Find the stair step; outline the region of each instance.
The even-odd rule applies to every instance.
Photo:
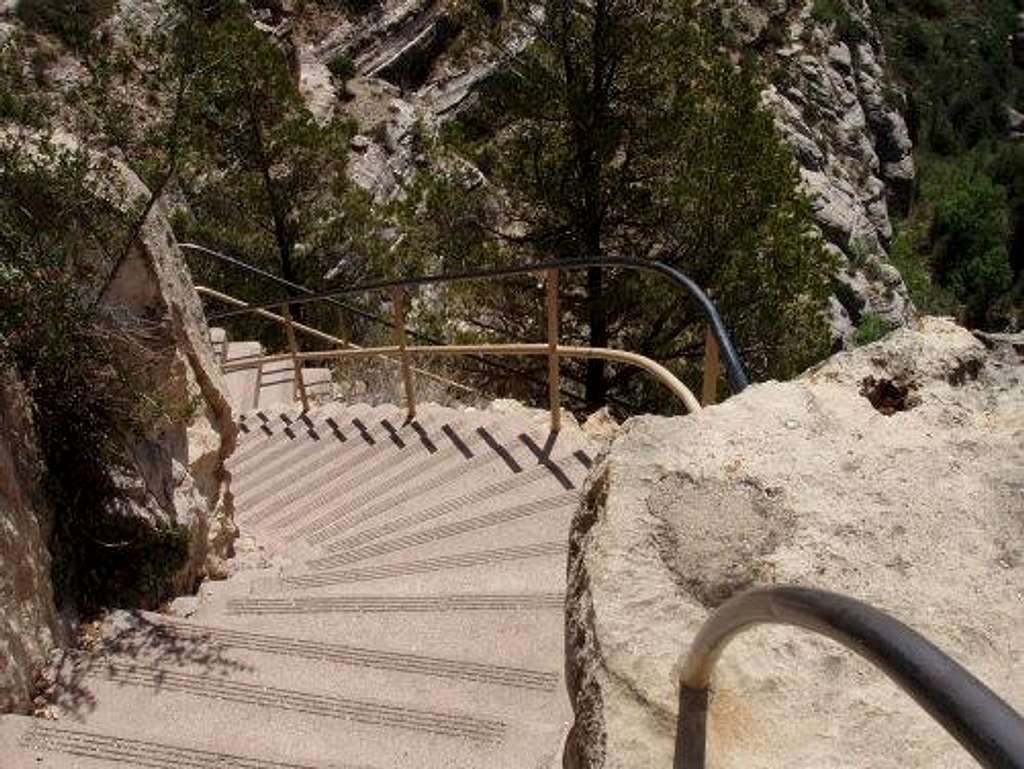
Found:
[[[318,570],[357,566],[369,559],[373,561],[410,553],[443,555],[453,543],[458,548],[467,548],[467,542],[521,542],[520,535],[529,538],[530,534],[545,536],[563,544],[568,542],[568,526],[575,504],[574,495],[564,494],[545,497],[517,505],[501,507],[495,510],[404,533],[397,536],[346,546],[342,543],[329,554],[316,559],[308,564],[311,569]],[[435,552],[440,544],[442,552]]]
[[[254,583],[252,589],[265,597],[274,594],[293,594],[296,590],[312,595],[322,589],[340,588],[349,596],[378,593],[383,590],[405,594],[436,593],[443,590],[462,591],[485,590],[530,591],[543,590],[556,591],[564,587],[567,547],[563,541],[550,542],[534,542],[507,547],[473,550],[426,558],[298,574],[288,574],[278,579]]]
[[[560,676],[559,669],[541,670],[350,645],[307,641],[299,638],[241,631],[230,628],[196,624],[185,620],[144,613],[127,617],[128,627],[118,629],[113,645],[121,652],[128,652],[137,658],[141,650],[154,646],[152,639],[158,639],[157,647],[170,646],[177,649],[186,649],[190,644],[199,649],[220,654],[226,649],[292,659],[298,659],[360,669],[367,668],[485,685],[551,693],[555,692]]]
[[[232,372],[225,374],[225,384],[228,391],[228,397],[234,411],[240,413],[250,410],[256,405],[256,392],[259,376],[257,368],[250,368]],[[231,363],[257,359],[263,355],[263,349],[261,343],[252,341],[236,342],[228,342],[226,353],[225,363]]]
[[[326,553],[336,553],[350,548],[359,538],[366,539],[415,528],[423,524],[436,524],[439,519],[470,516],[487,511],[496,504],[506,504],[513,499],[531,501],[539,496],[548,497],[564,490],[560,481],[551,475],[549,468],[537,465],[518,474],[486,479],[479,483],[469,485],[468,491],[461,487],[437,499],[425,500],[408,499],[402,507],[379,505],[359,512],[347,521],[341,518],[307,536],[307,543],[322,546]],[[581,483],[579,473],[574,488]]]
[[[325,417],[324,429],[307,429],[301,432],[293,432],[277,442],[275,447],[258,455],[257,462],[241,481],[237,494],[239,501],[255,501],[257,505],[267,498],[266,490],[269,485],[277,493],[297,482],[309,480],[314,470],[326,469],[337,464],[341,457],[357,450],[367,450],[367,440],[352,426],[352,422],[375,424],[374,417],[357,409],[348,409],[341,415]],[[379,442],[382,437],[379,430],[374,442]]]
[[[432,419],[426,418],[396,428],[391,421],[381,419],[381,425],[360,421],[356,427],[364,431],[361,437],[366,444],[340,467],[327,455],[317,456],[288,476],[278,493],[260,501],[254,509],[252,520],[262,522],[272,517],[278,518],[269,528],[275,530],[292,529],[287,539],[294,540],[315,526],[335,500],[368,499],[369,488],[376,482],[405,477],[424,471],[454,455],[440,453],[437,449],[437,442],[429,437],[433,432]],[[365,436],[376,434],[371,443]]]
[[[136,739],[119,734],[101,733],[78,727],[35,719],[5,717],[18,733],[8,746],[0,738],[0,746],[6,769],[18,769],[30,767],[60,767],[64,769],[99,769],[103,767],[122,767],[126,765],[164,769],[181,767],[185,769],[317,769],[314,765],[274,759],[267,756],[238,755],[204,748],[195,744]],[[331,764],[339,769],[371,769],[367,765]]]

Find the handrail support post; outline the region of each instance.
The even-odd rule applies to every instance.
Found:
[[[546,272],[546,313],[548,356],[548,380],[550,419],[550,427],[552,434],[561,431],[560,381],[558,344],[559,338],[559,303],[558,290],[559,272],[556,268]]]
[[[703,368],[703,375],[701,405],[707,406],[717,403],[717,387],[719,372],[719,346],[709,325],[706,332]]]
[[[298,357],[298,346],[292,317],[289,306],[285,303],[282,307],[282,315],[285,320],[286,333],[289,350],[292,360],[294,375],[293,400],[297,392],[301,402],[303,414],[309,412],[309,402],[303,375],[303,366]]]
[[[410,356],[408,352],[405,327],[405,295],[404,288],[396,285],[392,290],[392,294],[394,313],[394,343],[399,348],[401,369],[408,419],[413,420],[416,414],[416,405],[413,378],[410,363]]]
[[[679,703],[673,769],[705,769],[706,735],[707,714],[709,705],[710,693],[708,688],[690,688],[684,683],[680,686]]]

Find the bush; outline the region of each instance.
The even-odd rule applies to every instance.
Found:
[[[84,47],[94,29],[113,12],[116,0],[20,0],[17,6],[18,16],[26,26],[33,30],[55,34],[73,47]]]
[[[862,318],[856,329],[855,336],[855,345],[860,346],[872,343],[879,340],[892,330],[892,325],[880,316],[873,313],[865,313]]]
[[[339,54],[327,62],[327,67],[333,77],[337,79],[341,84],[345,84],[349,80],[356,75],[356,68],[352,58],[345,54]]]
[[[55,513],[52,542],[54,584],[58,603],[91,612],[124,595],[137,596],[154,587],[168,588],[168,578],[182,565],[181,532],[171,531],[146,539],[115,510],[124,493],[118,479],[134,471],[130,448],[168,414],[153,393],[151,365],[155,355],[144,340],[153,329],[140,319],[115,312],[99,301],[103,277],[119,254],[128,254],[137,210],[122,211],[93,194],[95,174],[104,172],[83,153],[60,150],[44,142],[27,152],[12,143],[0,144],[0,340],[0,365],[14,367],[27,389],[46,467],[47,494]]]
[[[967,322],[973,325],[988,326],[988,313],[998,299],[1010,290],[1013,278],[1007,244],[1009,233],[1009,212],[1006,191],[981,170],[952,167],[943,172],[934,183],[942,185],[934,193],[935,204],[930,236],[933,247],[933,266],[939,283],[950,290],[955,297],[965,305]]]
[[[836,34],[840,39],[850,45],[855,45],[866,38],[867,32],[863,24],[852,16],[841,0],[815,0],[811,13],[812,18],[820,24],[833,26]]]

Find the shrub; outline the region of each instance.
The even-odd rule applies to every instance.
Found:
[[[182,565],[181,532],[147,533],[148,540],[116,509],[124,491],[118,479],[134,471],[130,448],[167,415],[152,383],[152,324],[112,309],[99,301],[103,280],[119,254],[128,254],[137,210],[122,210],[93,194],[99,167],[83,153],[62,150],[43,142],[28,151],[10,142],[0,144],[0,365],[15,368],[29,393],[46,469],[46,490],[55,514],[52,542],[54,581],[58,602],[90,612],[117,598],[168,585],[167,579]]]
[[[17,6],[18,15],[25,25],[33,30],[55,34],[73,47],[81,47],[85,45],[94,29],[113,12],[116,0],[20,0]]]
[[[841,0],[815,0],[811,13],[812,18],[820,24],[833,26],[836,34],[841,40],[851,45],[855,45],[866,38],[867,30],[859,20],[853,17]]]
[[[874,313],[865,313],[862,318],[856,329],[855,336],[855,342],[857,346],[861,346],[872,343],[879,340],[892,330],[892,326],[882,317]]]
[[[339,54],[327,62],[327,67],[331,74],[336,79],[343,85],[356,74],[356,67],[351,57],[345,54]]]

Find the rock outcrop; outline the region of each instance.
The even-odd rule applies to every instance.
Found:
[[[146,321],[152,332],[146,337],[147,351],[154,359],[149,385],[159,396],[170,414],[185,416],[158,424],[152,434],[140,437],[133,451],[137,474],[121,481],[126,494],[116,513],[134,524],[140,521],[159,533],[185,528],[189,539],[187,562],[173,578],[175,593],[190,589],[202,576],[225,577],[224,559],[229,556],[237,531],[233,521],[233,499],[224,460],[234,451],[236,431],[224,383],[212,348],[202,307],[159,200],[148,212],[129,255],[115,264],[96,265],[94,285],[102,304],[121,315]],[[150,193],[136,176],[123,165],[115,163],[109,167],[117,177],[111,188],[117,190],[114,202],[147,200]],[[105,194],[103,181],[97,180],[98,194]]]
[[[765,76],[771,81],[763,96],[785,141],[792,147],[819,226],[845,266],[837,277],[844,287],[836,294],[838,305],[832,319],[836,334],[850,343],[852,329],[866,313],[878,314],[893,326],[908,323],[913,310],[900,275],[884,261],[893,234],[889,208],[904,214],[909,203],[915,168],[909,131],[901,112],[906,99],[886,75],[884,46],[866,1],[840,0],[827,4],[833,18],[825,17],[816,2],[789,4],[768,0],[724,0],[723,16],[743,47],[758,50]]]
[[[27,397],[21,384],[12,371],[0,369],[0,712],[26,712],[30,707],[37,673],[44,666],[49,652],[63,637],[55,606],[50,574],[51,560],[47,547],[53,520],[53,512],[49,507],[42,488],[44,469]]]
[[[135,454],[141,493],[136,510],[149,520],[183,526],[190,531],[189,559],[175,580],[176,591],[188,589],[202,576],[225,576],[224,562],[238,533],[234,523],[230,479],[223,462],[234,451],[236,431],[222,376],[213,352],[202,307],[160,202],[149,211],[131,254],[107,274],[98,276],[103,304],[136,318],[158,319],[159,333],[148,341],[157,361],[151,386],[162,394],[172,413],[188,414],[187,420],[168,422],[139,442]],[[149,193],[135,175],[124,166],[114,165],[124,187],[125,200],[147,199]]]
[[[627,421],[592,473],[584,504],[575,516],[571,538],[566,643],[568,680],[576,720],[567,748],[566,767],[671,766],[680,664],[689,642],[710,611],[735,592],[756,584],[795,584],[835,590],[872,603],[919,630],[1024,712],[1024,341],[1021,335],[976,337],[949,321],[926,318],[871,345],[836,356],[792,382],[758,384],[723,404],[684,418],[641,417]],[[975,762],[904,694],[874,668],[830,641],[788,627],[754,629],[732,643],[717,668],[710,721],[709,766],[751,769],[762,767],[973,767]]]
[[[144,212],[129,250],[89,254],[90,264],[82,265],[80,289],[85,301],[95,301],[133,340],[115,342],[121,356],[143,356],[146,366],[132,365],[152,401],[160,404],[165,415],[144,435],[133,436],[128,470],[117,470],[113,478],[122,492],[107,511],[108,530],[125,532],[118,541],[139,542],[148,555],[168,562],[184,551],[180,566],[168,575],[162,563],[144,564],[140,573],[159,576],[159,580],[125,586],[127,602],[151,606],[169,594],[191,590],[201,577],[226,577],[225,563],[237,535],[229,475],[223,463],[235,447],[236,429],[218,364],[215,359],[200,302],[159,200],[149,208],[136,209],[152,196],[129,168],[89,151],[93,195],[124,211],[126,224]],[[11,649],[19,642],[25,648],[0,657],[17,684],[17,697],[5,702],[0,693],[0,710],[24,703],[26,672],[52,637],[46,633],[52,597],[48,553],[50,521],[36,477],[46,471],[36,453],[19,447],[31,443],[18,387],[5,381],[3,404],[11,429],[5,429],[3,451],[16,459],[13,465],[6,459],[2,486],[4,526],[18,550],[2,550],[4,578],[12,571],[14,584],[0,599],[13,601],[12,621],[31,616],[42,618],[34,627],[28,620],[11,630]],[[17,143],[29,154],[39,143],[39,135],[8,131],[0,139]],[[63,151],[80,151],[76,139],[61,132],[52,138]],[[7,567],[8,556],[11,564],[25,563],[25,568]],[[42,164],[55,156],[40,154]]]

